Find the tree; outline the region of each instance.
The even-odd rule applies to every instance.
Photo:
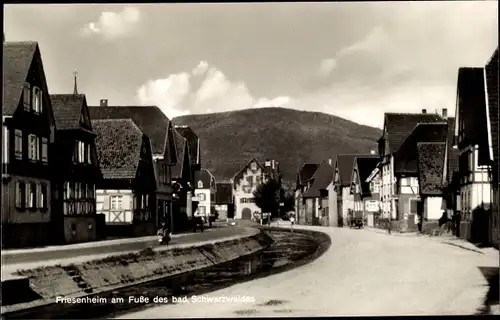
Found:
[[[279,210],[279,204],[280,186],[278,182],[270,178],[268,181],[257,186],[256,190],[253,193],[256,205],[261,209],[262,213],[270,213],[272,217],[277,217]]]
[[[286,213],[290,211],[294,211],[295,207],[295,198],[294,194],[290,192],[286,192],[285,194],[284,192],[283,204],[284,202],[284,212]]]

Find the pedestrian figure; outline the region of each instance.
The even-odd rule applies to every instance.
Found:
[[[386,227],[387,226],[388,233],[390,236],[391,232],[391,222],[389,218],[387,221]]]

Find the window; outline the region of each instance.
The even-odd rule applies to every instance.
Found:
[[[204,193],[201,193],[197,194],[197,197],[199,201],[205,201],[206,199],[206,195]]]
[[[199,189],[203,188],[203,183],[200,179],[200,181],[198,181],[198,188],[201,188]]]
[[[15,131],[15,155],[16,159],[22,159],[22,149],[23,151],[22,144],[22,131],[17,129]]]
[[[115,196],[110,196],[110,209],[113,210],[122,210],[123,207],[122,202],[122,196],[118,195],[113,195]]]
[[[75,149],[73,157],[73,161],[76,163],[84,163],[87,161],[88,155],[86,158],[86,145],[84,142],[80,141],[77,140],[75,143]]]
[[[41,89],[35,86],[33,87],[32,100],[32,105],[33,111],[37,113],[41,113],[42,111],[42,93]]]
[[[256,185],[260,185],[261,183],[261,177],[262,176],[258,175],[256,177]]]
[[[86,144],[86,161],[89,165],[90,164],[92,163],[91,158],[91,146],[90,144]]]
[[[45,184],[40,184],[38,185],[37,200],[38,200],[37,207],[42,209],[46,209],[47,207],[47,185]]]
[[[38,151],[39,145],[39,140],[37,136],[32,134],[29,134],[28,137],[28,159],[31,160],[35,161],[39,160],[40,156]]]
[[[251,165],[251,170],[255,171],[257,168],[257,164],[254,162],[252,162]]]
[[[30,183],[26,184],[26,207],[29,208],[36,208],[36,192],[37,188],[35,183]]]
[[[198,209],[198,213],[204,215],[206,214],[206,207],[204,206],[199,206]]]
[[[248,176],[246,179],[248,185],[251,189],[253,186],[253,176]]]
[[[7,127],[5,126],[3,126],[2,138],[3,148],[3,161],[4,163],[8,163],[9,161],[9,154],[10,156],[9,149],[9,131]]]
[[[23,92],[23,102],[24,108],[26,111],[30,111],[31,107],[31,93],[30,84],[26,82],[24,85]]]
[[[24,209],[25,207],[25,194],[26,190],[25,183],[21,182],[16,182],[16,207],[19,209]]]
[[[42,138],[41,156],[41,158],[42,162],[47,163],[48,161],[48,139],[46,138]]]

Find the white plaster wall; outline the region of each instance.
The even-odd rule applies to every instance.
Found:
[[[210,189],[195,189],[195,194],[196,200],[198,200],[199,201],[197,210],[195,211],[194,215],[197,216],[203,215],[200,212],[199,208],[201,207],[205,207],[205,212],[204,216],[208,216],[212,213],[211,212]],[[199,195],[201,195],[201,194],[205,195],[205,200],[201,201]]]
[[[337,195],[335,191],[333,182],[328,185],[327,189],[328,193],[328,207],[329,225],[334,227],[338,227],[337,208]]]
[[[428,220],[437,220],[441,218],[443,210],[442,211],[443,199],[440,197],[426,197],[424,201],[424,213]]]
[[[97,214],[104,214],[105,218],[106,224],[119,223],[131,224],[133,221],[133,194],[132,190],[126,189],[96,189],[96,210]],[[110,197],[114,195],[122,195],[122,210],[111,210]],[[114,221],[116,216],[119,216],[119,221]]]

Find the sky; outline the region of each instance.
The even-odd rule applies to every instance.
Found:
[[[498,45],[498,1],[434,2],[258,3],[219,4],[215,3],[96,5],[10,4],[4,5],[4,29],[6,41],[38,41],[50,93],[71,93],[73,89],[73,73],[77,69],[79,93],[86,94],[89,105],[97,105],[100,99],[108,99],[108,105],[158,105],[169,118],[187,114],[211,113],[262,107],[279,107],[323,112],[375,127],[383,127],[383,112],[420,112],[421,108],[432,112],[446,108],[451,115],[455,110],[457,71],[460,66],[484,66]]]

